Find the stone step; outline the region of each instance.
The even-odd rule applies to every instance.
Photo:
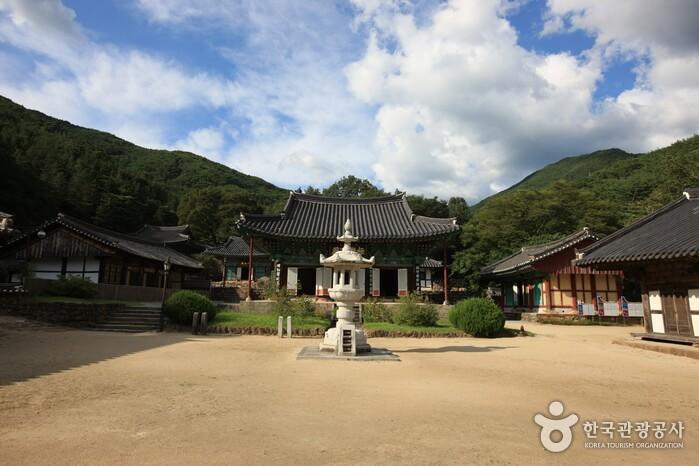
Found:
[[[155,322],[156,323],[160,322],[160,317],[156,316],[148,317],[142,316],[144,317],[122,316],[110,316],[102,322],[113,322],[117,323],[122,322],[134,322],[147,323],[151,323]]]
[[[109,317],[115,316],[122,317],[126,317],[139,318],[144,317],[148,318],[152,317],[156,317],[156,318],[160,316],[160,313],[140,313],[120,312],[113,312],[109,314]]]
[[[112,330],[116,331],[121,330],[127,331],[131,330],[140,331],[145,331],[156,330],[160,326],[156,323],[127,323],[107,322],[103,322],[96,325],[95,330]]]
[[[120,327],[122,328],[102,327],[96,327],[91,329],[95,331],[110,332],[134,333],[138,333],[153,332],[158,330],[157,326],[154,328],[146,328],[138,327],[126,328]]]

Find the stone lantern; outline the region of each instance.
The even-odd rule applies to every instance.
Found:
[[[348,218],[344,226],[344,234],[336,239],[345,245],[330,257],[320,256],[321,265],[333,268],[332,288],[328,289],[329,295],[337,304],[337,325],[325,332],[324,339],[320,346],[320,351],[332,351],[337,354],[354,355],[361,352],[367,352],[372,349],[368,344],[365,335],[358,322],[354,322],[353,304],[364,296],[364,290],[359,288],[359,270],[369,268],[374,265],[374,257],[367,259],[362,257],[361,253],[352,247],[352,243],[356,242],[360,239],[352,235],[352,223]]]

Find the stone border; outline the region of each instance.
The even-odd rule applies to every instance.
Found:
[[[699,360],[699,349],[692,346],[668,342],[638,341],[640,340],[624,340],[618,339],[611,342],[614,344],[639,349],[651,351],[678,356],[682,356]]]
[[[420,331],[401,331],[377,329],[373,330],[364,328],[365,333],[367,337],[376,338],[457,338],[468,337],[468,335],[462,332],[442,332]],[[268,327],[237,327],[222,325],[213,325],[208,328],[208,333],[213,334],[246,335],[252,335],[277,336],[277,329]],[[292,328],[292,335],[308,337],[315,336],[322,337],[325,333],[325,329],[317,328]]]
[[[39,321],[79,328],[90,328],[95,327],[97,323],[106,319],[112,312],[124,308],[125,304],[109,303],[73,303],[51,302],[36,302],[20,300],[14,301],[8,301],[2,300],[0,304],[0,314],[23,317]]]
[[[277,336],[277,328],[261,327],[236,327],[221,325],[213,325],[207,328],[209,334],[247,335]],[[306,337],[311,336],[316,336],[320,337],[324,335],[326,329],[316,328],[292,328],[292,336],[302,336]]]

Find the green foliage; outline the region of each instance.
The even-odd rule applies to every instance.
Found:
[[[362,307],[362,317],[365,322],[385,322],[390,323],[393,319],[392,313],[385,304],[375,299],[369,299]]]
[[[268,209],[285,198],[286,192],[259,178],[252,177],[188,152],[144,149],[104,132],[79,127],[24,108],[0,96],[0,173],[11,173],[0,185],[0,210],[13,213],[20,227],[39,223],[61,211],[118,231],[133,231],[145,223],[171,225],[179,222],[174,210],[179,210],[182,198],[191,191],[217,187],[222,190],[215,199],[221,204],[214,214],[216,219],[227,217],[231,223],[240,212],[241,205],[246,205],[245,212],[255,212],[263,206]],[[201,229],[207,232],[207,237],[221,239],[219,230],[212,231],[208,224],[200,226],[203,216],[195,217],[190,227],[195,231]],[[241,192],[255,198],[255,204],[245,204],[249,200]],[[183,206],[183,214],[190,215],[190,210]],[[221,228],[229,226],[224,221]]]
[[[453,306],[449,313],[449,322],[456,328],[461,330],[470,335],[478,337],[493,337],[499,334],[504,328],[505,318],[501,309],[491,300],[487,298],[469,298],[458,302]]]
[[[241,212],[252,213],[262,213],[262,208],[258,205],[255,193],[233,186],[214,186],[188,191],[182,194],[177,210],[177,214],[180,223],[189,224],[195,238],[201,241],[215,244],[225,241],[235,230],[235,223]]]
[[[91,281],[80,277],[68,275],[70,276],[63,277],[51,282],[46,291],[50,295],[54,296],[80,298],[88,299],[96,297],[97,291],[97,285]]]
[[[564,159],[535,172],[516,185],[484,200],[473,208],[471,219],[464,225],[461,237],[462,245],[453,262],[453,271],[466,278],[466,284],[473,289],[479,288],[480,269],[487,264],[500,259],[516,251],[523,246],[560,238],[586,226],[597,234],[606,235],[680,197],[682,190],[689,186],[699,186],[699,136],[694,136],[665,148],[638,155],[629,154],[617,149],[612,149]]]
[[[310,317],[316,315],[315,303],[312,299],[305,297],[294,298],[286,288],[278,288],[274,282],[266,277],[261,277],[257,283],[258,287],[265,299],[271,300],[271,311],[273,315],[280,316]]]
[[[290,301],[290,303],[288,315],[299,317],[310,317],[316,315],[315,308],[315,303],[312,299],[305,297],[299,297]]]
[[[352,175],[343,177],[323,190],[322,194],[326,196],[335,197],[375,197],[384,195],[387,193],[374,185],[368,179],[361,179]],[[309,193],[315,193],[319,191],[309,186]]]
[[[202,313],[207,312],[208,321],[212,322],[216,316],[217,310],[216,306],[207,297],[195,292],[186,290],[182,290],[174,293],[165,301],[164,308],[165,313],[171,321],[177,324],[186,326],[191,325],[194,312]]]
[[[402,325],[421,327],[428,327],[435,326],[439,317],[438,312],[434,304],[424,302],[418,295],[412,293],[407,296],[401,297],[396,311],[393,315],[393,322],[397,324]]]

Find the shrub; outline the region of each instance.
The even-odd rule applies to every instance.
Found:
[[[277,287],[275,281],[266,276],[262,276],[255,283],[256,289],[261,296],[262,299],[273,299],[280,291]]]
[[[363,304],[362,309],[362,317],[365,322],[392,322],[393,318],[392,313],[387,306],[375,299],[372,299]]]
[[[87,299],[96,297],[97,291],[97,285],[91,281],[80,277],[72,276],[68,276],[66,277],[61,277],[57,280],[51,282],[46,291],[49,295],[64,297],[85,298]]]
[[[191,325],[194,312],[207,312],[208,322],[212,322],[216,316],[217,310],[216,306],[207,297],[192,291],[183,290],[173,293],[166,301],[164,307],[164,311],[170,320],[180,325]]]
[[[449,312],[449,319],[452,325],[470,335],[478,337],[492,337],[497,335],[504,329],[505,317],[502,311],[491,299],[485,298],[470,298],[457,302]]]
[[[397,311],[393,315],[393,322],[397,324],[404,325],[426,327],[435,326],[438,319],[438,312],[434,304],[424,302],[420,297],[414,294],[400,298]]]
[[[296,299],[290,300],[289,311],[289,315],[297,317],[307,317],[314,316],[316,311],[315,306],[315,302],[311,299],[305,297],[301,297]]]

